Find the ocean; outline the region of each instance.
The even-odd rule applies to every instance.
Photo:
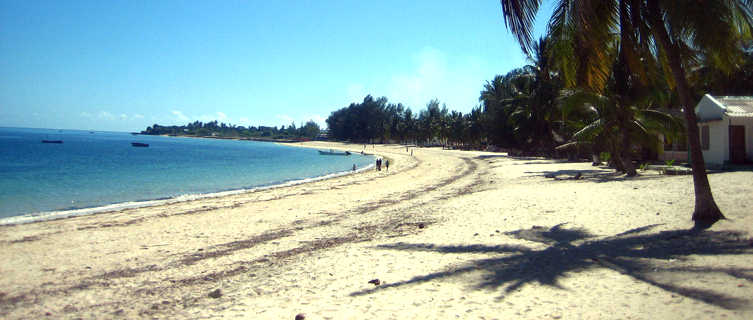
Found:
[[[354,164],[361,170],[372,165],[374,157],[355,154],[348,156],[322,156],[314,149],[294,147],[265,142],[136,135],[118,132],[12,128],[0,128],[0,224],[20,223],[184,200],[238,192],[257,188],[302,182],[350,172]],[[132,147],[131,142],[147,143],[149,147]],[[62,140],[63,143],[42,143],[42,140]]]

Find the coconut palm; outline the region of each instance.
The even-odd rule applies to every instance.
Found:
[[[514,94],[510,88],[508,76],[496,75],[492,81],[487,81],[483,89],[480,93],[479,99],[483,111],[479,117],[486,132],[492,143],[501,146],[510,147],[513,140],[512,131],[509,125],[509,110],[506,110],[504,102]]]
[[[559,0],[550,21],[550,31],[564,35],[570,35],[576,55],[582,62],[578,75],[581,83],[592,84],[606,79],[604,61],[600,55],[610,43],[609,33],[619,29],[622,43],[627,42],[631,48],[648,48],[664,64],[668,82],[676,91],[686,119],[695,194],[695,208],[692,217],[697,228],[707,228],[724,216],[715,203],[707,177],[701,149],[699,133],[686,73],[686,62],[705,56],[721,66],[736,61],[741,41],[750,39],[753,26],[753,0],[741,0],[696,1],[688,0],[606,0],[600,1],[578,0]],[[507,26],[517,38],[523,50],[528,53],[532,47],[532,28],[541,0],[501,0],[502,12]],[[630,57],[631,52],[646,54],[646,50],[625,52],[627,61],[638,70],[637,55]]]
[[[631,150],[636,146],[656,152],[661,143],[660,136],[677,138],[677,132],[684,129],[682,121],[667,113],[651,107],[650,100],[637,101],[627,107],[619,106],[622,100],[619,96],[613,95],[606,96],[587,92],[582,90],[566,90],[561,97],[562,108],[591,114],[579,130],[573,134],[572,141],[557,148],[564,149],[587,144],[594,152],[607,151],[612,155],[611,161],[617,170],[625,172],[631,175],[630,170],[636,170],[631,164]],[[631,119],[626,123],[621,123],[621,118]],[[624,141],[629,141],[629,146],[625,146]],[[627,117],[619,113],[628,113]]]
[[[496,76],[493,81],[486,83],[479,99],[483,104],[487,117],[493,120],[490,126],[493,141],[498,144],[501,139],[503,144],[508,146],[512,145],[530,150],[552,152],[554,142],[558,136],[554,131],[553,125],[555,118],[554,114],[558,114],[556,107],[556,99],[561,86],[558,75],[553,71],[551,40],[547,38],[541,38],[534,44],[532,53],[527,57],[531,64],[518,69],[513,70],[504,76]]]

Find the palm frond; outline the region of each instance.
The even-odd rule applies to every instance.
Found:
[[[530,52],[532,41],[532,31],[535,18],[542,0],[501,0],[502,11],[506,26],[507,26],[517,39],[522,49],[526,54]]]
[[[600,134],[605,128],[605,124],[606,122],[601,119],[597,119],[597,120],[590,123],[578,131],[573,134],[573,139],[580,141],[592,140],[592,138]]]

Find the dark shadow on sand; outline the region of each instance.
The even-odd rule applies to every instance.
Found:
[[[584,229],[567,229],[562,224],[549,228],[535,226],[530,228],[504,233],[509,236],[546,245],[546,249],[533,249],[523,246],[501,245],[491,246],[483,245],[442,246],[431,244],[398,243],[378,246],[381,250],[427,251],[449,254],[498,253],[498,257],[471,260],[462,266],[415,277],[408,280],[392,283],[352,293],[353,296],[365,295],[392,288],[449,278],[465,273],[482,272],[483,276],[478,283],[472,284],[472,288],[503,290],[499,299],[504,299],[505,294],[530,283],[536,283],[561,288],[557,281],[573,273],[598,268],[608,268],[629,276],[635,279],[678,295],[727,309],[738,309],[752,304],[753,297],[743,298],[728,295],[707,287],[692,287],[682,280],[693,279],[709,274],[723,274],[731,279],[753,281],[753,267],[748,268],[692,266],[691,255],[730,255],[753,254],[753,241],[740,232],[678,230],[653,233],[646,233],[658,225],[653,225],[632,229],[614,236],[597,238]]]
[[[567,180],[581,180],[599,183],[621,181],[630,181],[649,180],[665,178],[668,176],[658,175],[639,175],[632,177],[628,177],[623,173],[612,170],[613,169],[607,170],[584,169],[582,170],[565,170],[543,171],[526,171],[525,174],[530,174],[539,175],[547,178],[551,178],[558,181]]]

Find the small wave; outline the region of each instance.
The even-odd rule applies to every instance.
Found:
[[[164,199],[125,202],[96,207],[54,211],[40,212],[4,218],[0,218],[0,225],[13,225],[61,219],[79,216],[119,211],[129,209],[148,207],[191,201],[209,198],[215,198],[278,188],[293,186],[301,184],[324,180],[351,174],[357,173],[372,169],[375,165],[371,164],[360,169],[337,172],[316,177],[294,180],[263,186],[201,194],[186,194]]]

